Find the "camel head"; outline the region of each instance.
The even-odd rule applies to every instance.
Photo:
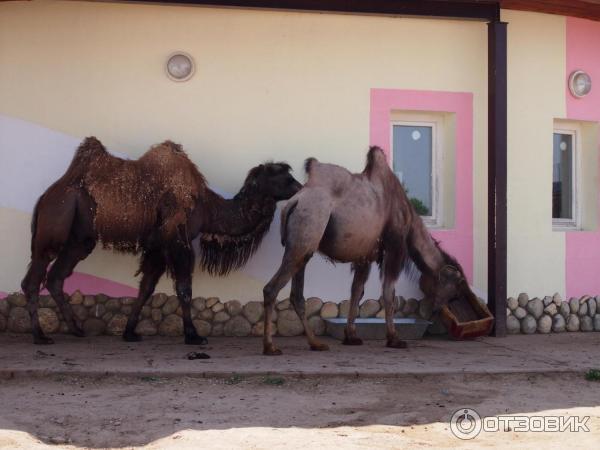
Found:
[[[244,183],[243,191],[256,193],[264,197],[271,198],[277,201],[289,199],[303,187],[291,174],[291,168],[287,163],[280,162],[278,163],[266,163],[255,167],[250,170]]]
[[[470,295],[474,295],[469,287],[468,283],[460,266],[447,264],[440,269],[437,274],[422,274],[420,281],[420,287],[426,297],[433,299],[433,311],[436,312],[440,310],[452,300],[459,297],[466,297]]]

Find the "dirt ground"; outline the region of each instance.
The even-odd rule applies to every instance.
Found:
[[[358,448],[404,448],[408,446],[426,448],[488,448],[492,446],[527,448],[597,448],[600,441],[600,383],[587,381],[581,375],[569,374],[559,376],[507,374],[503,375],[460,375],[370,379],[330,377],[302,378],[276,375],[246,378],[240,375],[218,379],[179,377],[88,377],[65,375],[0,380],[0,448],[30,449],[56,445],[67,448],[143,447],[151,449],[210,448]],[[474,408],[482,416],[503,414],[530,415],[568,415],[591,416],[587,424],[591,431],[587,433],[484,432],[471,441],[461,441],[450,433],[449,420],[453,412],[462,407]]]

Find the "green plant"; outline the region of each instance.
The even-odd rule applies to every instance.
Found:
[[[591,369],[587,371],[585,375],[585,379],[589,381],[600,381],[600,369]]]
[[[236,373],[233,374],[233,375],[226,380],[225,379],[225,384],[232,385],[238,384],[239,383],[243,381],[244,379],[242,376]]]
[[[285,379],[283,377],[279,377],[275,376],[275,377],[268,376],[264,378],[263,383],[265,384],[279,386],[284,384],[285,383]]]
[[[416,211],[420,216],[428,216],[430,213],[429,209],[422,201],[415,197],[410,197],[409,200]]]

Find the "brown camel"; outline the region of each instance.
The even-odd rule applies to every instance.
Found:
[[[461,267],[456,260],[443,251],[427,230],[420,217],[415,211],[400,183],[388,165],[383,150],[372,146],[368,153],[366,167],[361,174],[353,174],[338,165],[323,164],[312,158],[308,159],[305,164],[308,180],[304,187],[288,201],[282,213],[281,236],[285,251],[281,265],[275,275],[264,288],[265,315],[264,354],[278,355],[282,352],[273,345],[271,333],[271,319],[273,306],[279,292],[292,279],[290,300],[302,322],[311,350],[328,350],[327,346],[317,340],[305,317],[303,289],[305,266],[317,250],[332,261],[351,262],[354,273],[344,345],[359,345],[363,342],[357,337],[354,323],[372,262],[377,261],[383,283],[388,347],[403,348],[407,344],[398,338],[393,322],[394,310],[394,284],[410,259],[421,272],[421,288],[434,302],[434,310],[438,311],[451,299],[471,292]]]
[[[263,164],[251,169],[240,192],[232,199],[226,200],[208,188],[204,178],[179,145],[167,141],[152,148],[137,160],[124,160],[110,155],[96,138],[90,136],[82,142],[65,174],[45,191],[35,206],[32,222],[31,263],[22,284],[32,321],[32,332],[35,344],[49,344],[54,342],[44,334],[39,324],[37,306],[40,287],[44,282],[60,309],[71,333],[82,337],[83,332],[76,322],[63,292],[64,281],[73,271],[77,263],[87,257],[98,242],[119,252],[142,253],[138,273],[142,273],[138,297],[132,308],[123,337],[127,342],[141,339],[135,332],[142,306],[152,294],[159,279],[167,270],[174,279],[175,289],[182,308],[186,344],[205,344],[207,339],[197,334],[190,315],[191,281],[195,257],[191,241],[200,234],[200,266],[212,274],[223,275],[245,264],[261,242],[273,219],[277,201],[291,198],[302,186],[290,173],[290,166],[284,163]]]

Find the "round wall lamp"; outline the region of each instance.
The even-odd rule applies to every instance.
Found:
[[[592,83],[591,78],[588,73],[581,70],[575,70],[569,77],[568,84],[570,92],[574,97],[581,98],[587,95],[591,91]]]
[[[193,75],[195,71],[195,65],[192,57],[188,54],[184,52],[174,52],[168,58],[165,67],[167,76],[172,80],[180,82],[189,80]]]

